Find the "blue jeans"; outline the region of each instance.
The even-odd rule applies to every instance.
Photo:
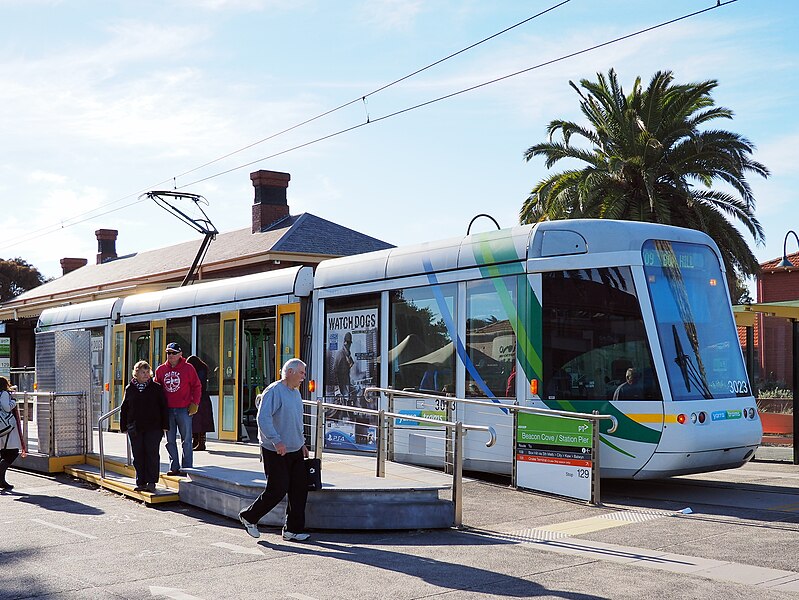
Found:
[[[181,468],[181,464],[179,460],[177,446],[177,433],[180,432],[182,447],[182,468],[192,468],[193,464],[192,427],[192,418],[188,413],[188,408],[168,408],[169,420],[169,429],[167,433],[167,441],[166,446],[170,459],[170,471],[179,471]]]

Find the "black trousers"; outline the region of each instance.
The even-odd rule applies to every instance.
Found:
[[[134,435],[130,436],[131,448],[133,456],[133,463],[136,473],[136,485],[141,486],[158,483],[160,473],[160,442],[163,436],[163,430],[153,430],[151,431],[139,431]]]
[[[8,468],[16,459],[19,454],[19,449],[13,448],[14,449],[0,448],[0,484],[5,483],[5,475]]]
[[[287,530],[294,533],[302,533],[305,528],[305,509],[308,491],[307,486],[307,477],[304,462],[304,457],[302,449],[282,456],[273,451],[261,447],[264,465],[264,471],[267,477],[267,484],[264,490],[248,508],[241,512],[241,516],[250,523],[256,524],[268,513],[288,494],[288,501],[286,525]]]

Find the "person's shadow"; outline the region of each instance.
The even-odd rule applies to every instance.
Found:
[[[104,510],[79,502],[58,496],[48,495],[42,495],[12,492],[6,492],[5,496],[15,496],[14,501],[34,505],[46,510],[75,514],[94,516],[104,514]]]
[[[527,579],[476,567],[453,563],[424,556],[416,556],[399,551],[395,552],[376,548],[371,545],[360,546],[347,543],[328,542],[317,538],[305,543],[288,546],[281,543],[272,544],[262,539],[258,544],[275,551],[341,560],[418,577],[434,586],[455,590],[472,591],[476,593],[489,592],[494,596],[525,598],[538,596],[559,597],[577,600],[606,600],[604,597],[580,592],[553,590]],[[490,546],[516,544],[517,542],[492,538],[461,531],[459,536],[447,536],[446,541],[442,540],[425,545],[451,547],[459,545],[478,546]],[[407,542],[417,547],[426,543],[415,536]],[[401,545],[406,541],[401,537],[394,545]]]

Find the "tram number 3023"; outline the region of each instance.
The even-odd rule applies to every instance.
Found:
[[[744,380],[728,380],[729,392],[735,394],[749,394],[749,389],[748,382]]]

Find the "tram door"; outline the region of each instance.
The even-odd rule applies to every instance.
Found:
[[[277,307],[277,334],[276,373],[279,373],[282,366],[288,359],[292,358],[299,357],[299,321],[300,303],[294,303],[292,304],[282,305]]]
[[[111,353],[112,359],[112,374],[110,404],[109,410],[112,410],[120,405],[122,401],[127,380],[125,360],[126,354],[126,324],[113,325],[112,334],[112,349]],[[111,417],[110,429],[115,430],[119,430],[119,417],[118,413]]]
[[[165,361],[165,353],[164,355],[165,346],[164,337],[165,339],[166,320],[160,320],[150,322],[149,350],[150,362],[153,373],[157,367]]]
[[[276,360],[276,320],[274,307],[267,307],[256,311],[249,311],[241,315],[241,377],[240,396],[242,424],[242,439],[257,439],[257,411],[256,400],[258,395],[280,376],[275,368]]]
[[[221,313],[220,326],[219,388],[220,392],[219,417],[219,439],[237,441],[238,437],[239,410],[238,401],[239,393],[238,389],[239,371],[239,311]]]

